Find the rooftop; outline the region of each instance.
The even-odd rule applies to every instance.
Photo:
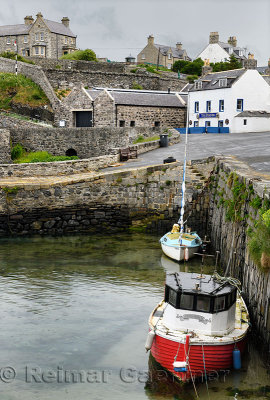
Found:
[[[190,91],[211,90],[218,89],[222,89],[231,87],[233,83],[241,77],[246,71],[246,69],[234,69],[236,70],[220,71],[222,72],[210,73],[205,75],[198,79],[197,82],[202,82],[202,87],[200,88],[195,88],[195,84],[191,87]],[[226,85],[224,83],[221,87],[219,82],[222,78],[227,80]]]

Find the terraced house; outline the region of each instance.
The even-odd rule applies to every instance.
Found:
[[[76,37],[70,29],[69,24],[70,21],[68,17],[63,17],[60,23],[44,19],[42,14],[39,12],[36,16],[36,20],[34,20],[32,16],[26,16],[24,19],[24,24],[0,26],[0,52],[11,51],[18,51],[18,54],[25,56],[49,58],[58,58],[75,50],[76,48]]]
[[[186,60],[191,61],[191,58],[187,54],[186,50],[182,48],[182,43],[178,42],[175,47],[164,45],[154,43],[154,36],[150,35],[148,38],[148,42],[145,48],[138,54],[137,59],[138,64],[145,64],[156,65],[164,67],[170,69],[175,61],[182,60]]]

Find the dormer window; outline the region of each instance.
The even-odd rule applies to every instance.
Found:
[[[172,54],[170,52],[168,55],[168,59],[171,59],[172,58]]]
[[[223,79],[219,79],[219,87],[227,87],[227,78],[221,78]]]
[[[229,49],[229,54],[232,54],[233,52],[233,48],[231,46]]]
[[[242,57],[243,55],[243,50],[239,50],[239,56]]]
[[[202,89],[202,81],[196,81],[195,84],[195,89]]]

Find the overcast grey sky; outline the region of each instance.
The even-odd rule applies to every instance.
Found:
[[[23,18],[27,15],[36,15],[40,10],[46,19],[60,21],[63,16],[69,16],[71,29],[77,37],[77,45],[81,48],[92,48],[99,57],[107,57],[112,60],[121,61],[130,53],[135,56],[146,44],[148,35],[153,34],[157,43],[169,45],[174,45],[180,40],[190,56],[194,59],[207,44],[210,31],[219,31],[221,41],[227,41],[229,36],[236,36],[238,40],[238,45],[248,48],[248,52],[254,53],[260,66],[266,65],[270,56],[270,0],[111,0],[25,0],[9,0],[0,11],[0,25],[23,23]]]

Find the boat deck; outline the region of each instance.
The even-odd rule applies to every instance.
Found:
[[[227,334],[220,336],[208,335],[185,330],[181,331],[168,328],[163,321],[162,315],[167,304],[164,300],[158,304],[158,305],[150,316],[149,320],[149,324],[152,329],[155,329],[157,334],[161,336],[165,337],[173,341],[185,343],[186,338],[186,334],[190,333],[190,343],[194,345],[198,344],[206,344],[210,343],[214,345],[222,345],[237,342],[243,339],[246,334],[249,327],[249,317],[247,308],[243,299],[238,294],[236,302],[235,328]]]

